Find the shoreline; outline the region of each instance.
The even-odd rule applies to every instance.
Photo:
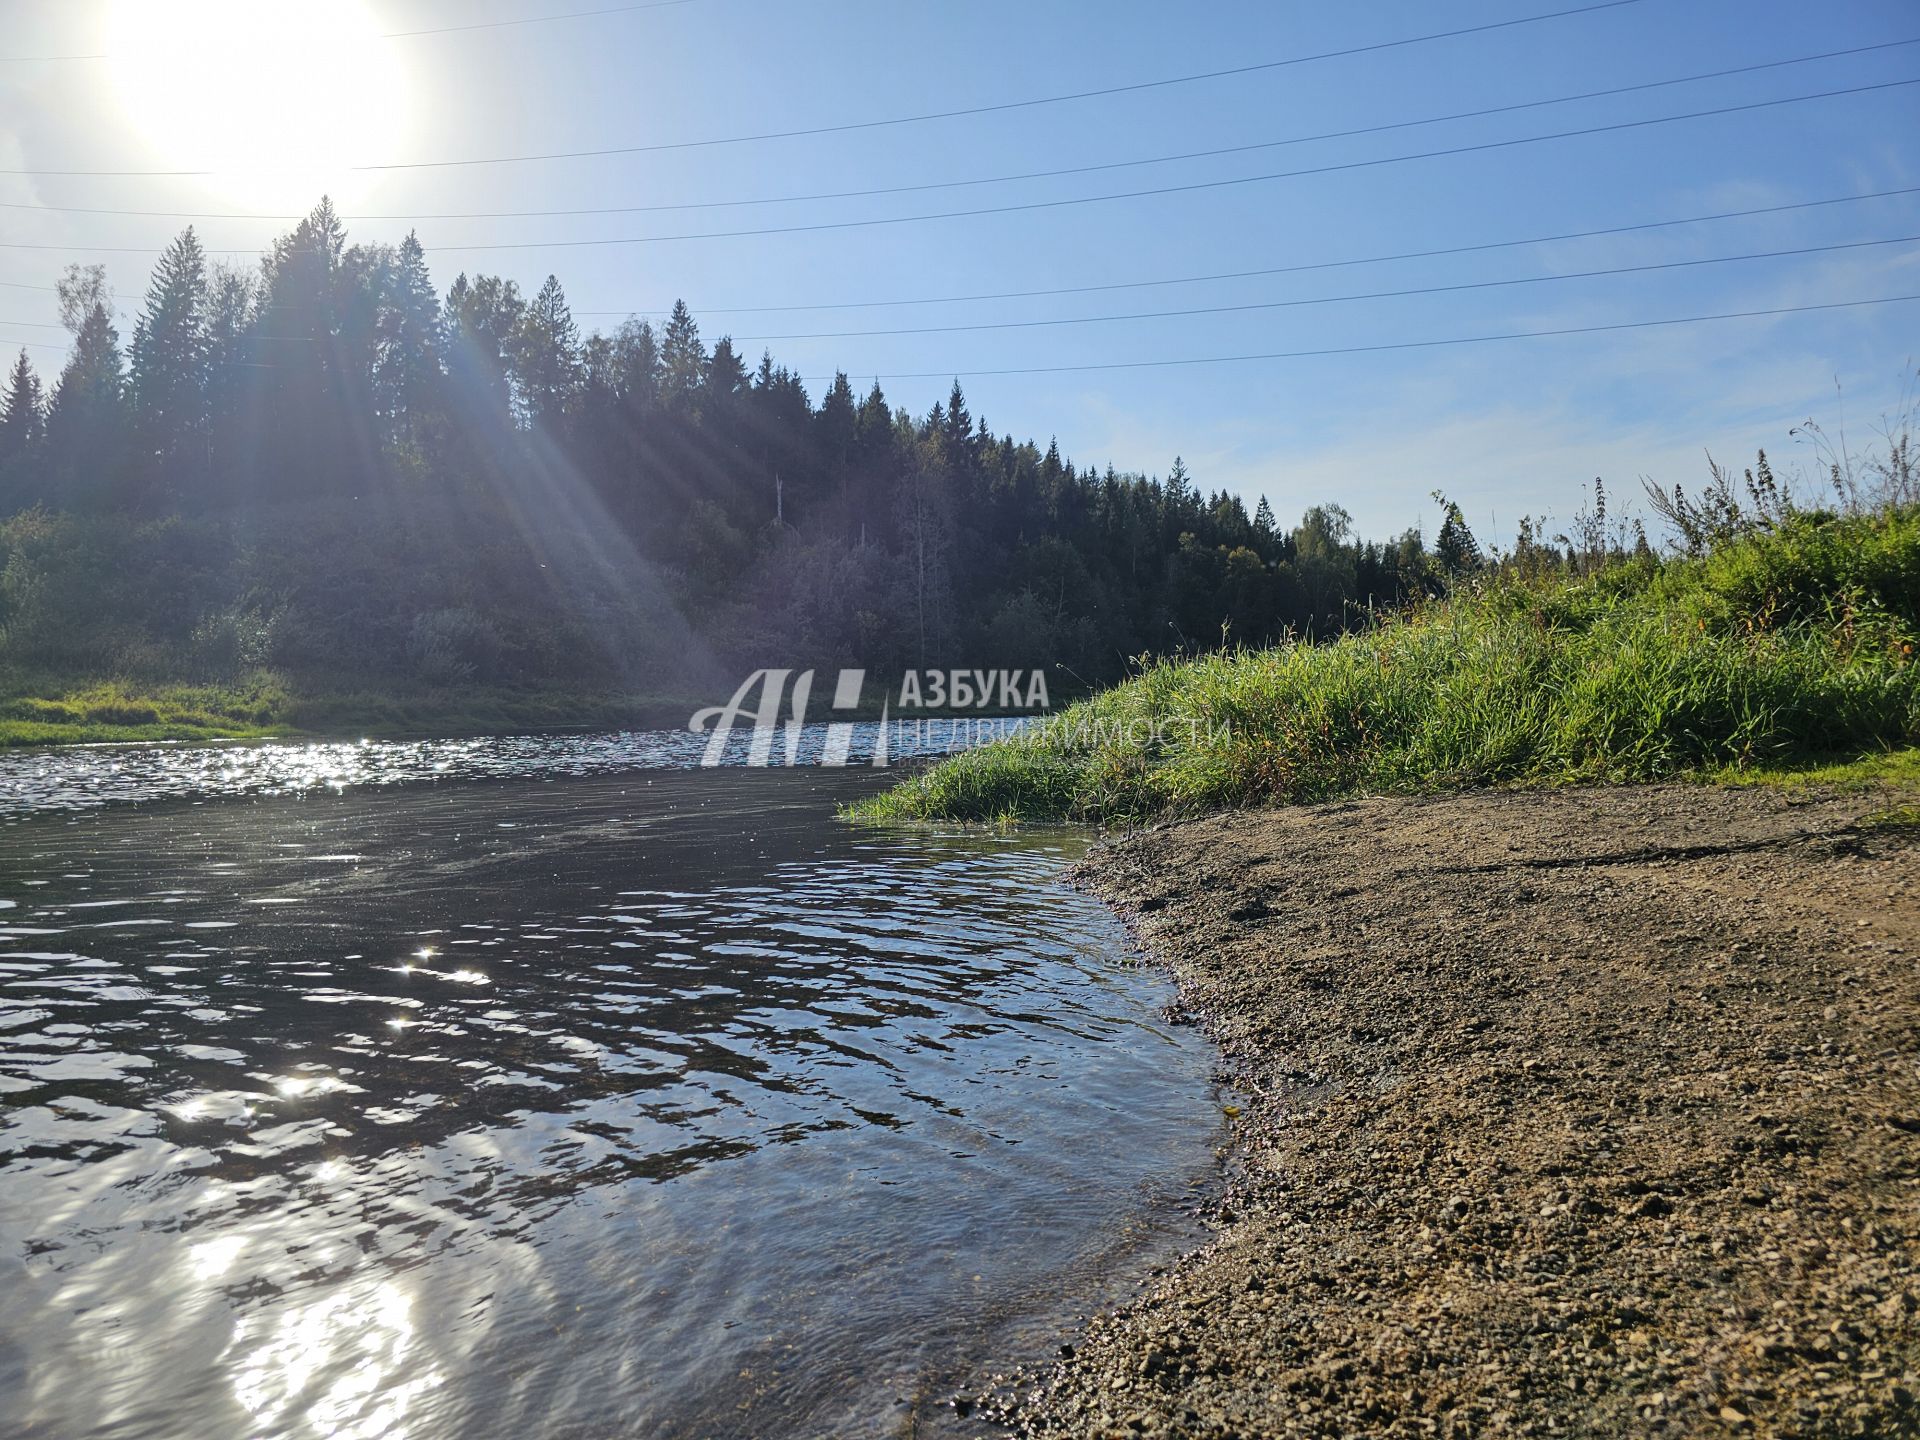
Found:
[[[124,687],[112,682],[76,695],[0,694],[0,753],[79,746],[284,741],[322,743],[380,740],[454,739],[687,728],[689,717],[718,702],[713,697],[530,690],[425,691],[411,694],[342,691],[276,695],[263,701],[209,687]],[[891,720],[957,724],[1031,718],[1026,712],[936,707],[891,713],[880,703],[864,700],[857,707],[812,715],[815,722]]]
[[[1157,827],[1101,846],[1078,877],[1127,916],[1149,956],[1173,972],[1182,1007],[1218,1044],[1242,1101],[1214,1237],[1073,1338],[1056,1365],[987,1384],[975,1413],[1025,1435],[1877,1435],[1920,1427],[1920,850],[1910,789],[1798,790],[1675,785],[1356,801],[1225,815]]]

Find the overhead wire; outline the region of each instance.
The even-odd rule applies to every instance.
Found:
[[[1548,234],[1423,249],[1202,274],[1105,283],[951,295],[755,306],[692,306],[701,316],[811,312],[942,305],[1103,293],[1275,276],[1451,256],[1630,234],[1726,220],[1752,218],[1920,194],[1920,185],[1845,195]],[[613,309],[573,309],[573,315],[588,318],[666,315],[669,307],[632,307]],[[0,287],[57,294],[57,286],[0,280]]]
[[[1198,366],[1286,359],[1317,358],[1605,333],[1842,310],[1920,301],[1920,292],[1897,295],[1697,315],[1410,341],[1225,355],[1006,368],[877,373],[875,380],[961,379]],[[836,376],[810,375],[798,378],[818,383],[831,381]]]
[[[885,337],[1058,327],[1155,319],[1178,318],[1327,305],[1379,299],[1404,298],[1665,271],[1749,261],[1798,257],[1920,242],[1918,234],[1720,256],[1691,258],[1532,276],[1514,277],[1328,296],[1308,297],[1159,311],[886,329],[729,336],[733,340],[758,342]],[[65,328],[54,323],[0,317],[0,325],[46,329]],[[307,337],[259,337],[267,339],[302,339]]]
[[[1920,76],[1721,107],[1402,154],[1243,176],[1118,192],[906,215],[664,235],[438,244],[439,253],[570,249],[683,242],[858,229],[1037,211],[1226,188],[1516,148],[1522,146],[1677,123],[1853,95],[1880,92],[1920,84]],[[0,242],[0,249],[100,253],[151,253],[151,247]],[[226,255],[258,253],[253,249],[210,249],[208,253]]]
[[[728,199],[612,206],[486,211],[420,211],[403,214],[361,212],[340,214],[342,222],[418,222],[451,220],[557,218],[735,208],[869,198],[1057,178],[1213,158],[1424,127],[1703,82],[1919,45],[1920,37],[1907,38],[1700,73],[1415,119],[1172,154],[982,177],[847,190]],[[0,201],[0,209],[56,213],[196,220],[297,221],[303,214],[282,212],[154,209]]]
[[[1485,252],[1502,249],[1628,234],[1731,219],[1750,218],[1901,196],[1920,194],[1920,185],[1842,196],[1544,235],[1401,252],[1187,276],[958,295],[764,306],[693,307],[701,316],[811,312],[953,304],[1099,293],[1274,276]],[[668,314],[668,307],[634,307],[615,310],[574,309],[574,315],[595,318]]]
[[[1217,80],[1535,24],[1639,4],[1648,0],[1598,0],[1581,6],[1331,50],[1232,67],[1030,98],[861,121],[720,137],[527,154],[424,161],[370,163],[341,167],[356,172],[457,168],[680,151],[855,132],[1014,111]],[[0,169],[0,174],[46,176],[162,177],[203,176],[228,172],[207,169],[139,170],[31,169]]]
[[[1219,365],[1274,360],[1331,357],[1618,332],[1855,309],[1920,301],[1920,292],[1896,295],[1685,316],[1405,341],[1281,351],[1043,366],[874,373],[875,380],[961,379]],[[0,337],[0,344],[67,350],[72,347]],[[797,377],[808,382],[829,382],[838,376],[808,375]]]
[[[953,325],[860,330],[732,336],[742,342],[843,339],[1049,328],[1156,319],[1181,318],[1329,305],[1380,299],[1416,297],[1684,269],[1714,265],[1848,251],[1898,244],[1920,243],[1919,234],[1721,256],[1695,258],[1520,277],[1512,277],[1336,295],[1106,315],[970,323]]]

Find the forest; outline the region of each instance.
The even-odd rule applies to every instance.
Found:
[[[191,228],[165,249],[125,338],[102,267],[69,266],[57,289],[72,343],[62,371],[44,380],[23,350],[0,398],[0,653],[10,674],[207,682],[268,669],[314,687],[494,685],[681,694],[757,665],[1046,666],[1068,694],[1119,679],[1137,658],[1337,633],[1443,586],[1478,554],[1457,510],[1444,504],[1434,546],[1413,531],[1383,543],[1361,540],[1338,505],[1316,505],[1288,527],[1263,498],[1250,516],[1237,496],[1203,493],[1177,458],[1163,478],[1077,465],[1054,445],[996,435],[961,390],[917,417],[839,373],[818,397],[768,353],[750,361],[724,335],[709,345],[683,303],[660,326],[632,318],[609,333],[583,333],[555,276],[530,297],[501,276],[459,274],[441,294],[416,235],[397,246],[354,244],[325,200],[251,269],[211,263]]]

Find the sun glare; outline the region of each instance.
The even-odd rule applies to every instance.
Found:
[[[392,42],[382,41],[373,16],[360,0],[179,0],[163,6],[148,0],[115,0],[110,16],[109,46],[113,84],[130,126],[168,167],[212,172],[207,187],[238,204],[290,213],[304,212],[324,191],[343,201],[364,193],[372,177],[351,167],[393,157],[403,145],[409,128],[406,78]]]

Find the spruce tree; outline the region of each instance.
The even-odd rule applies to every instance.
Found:
[[[629,409],[642,414],[651,409],[659,398],[661,379],[661,357],[658,339],[649,321],[630,319],[622,325],[615,338],[617,382]]]
[[[514,370],[530,424],[556,428],[582,380],[578,330],[557,277],[550,275],[526,310],[516,333],[513,350]]]
[[[48,409],[47,432],[50,471],[57,488],[69,498],[109,494],[117,484],[127,430],[124,364],[117,335],[104,304],[96,303],[78,331],[72,354],[58,382]]]
[[[723,336],[715,345],[708,360],[703,382],[708,398],[723,405],[745,393],[749,388],[749,380],[744,364],[729,337]],[[766,388],[772,388],[774,379],[769,356],[764,366]]]
[[[376,396],[395,440],[417,441],[422,413],[428,407],[433,385],[438,377],[443,342],[440,305],[417,233],[410,231],[396,251],[377,320],[377,354],[374,379]]]
[[[184,467],[206,459],[210,383],[207,274],[204,253],[191,226],[167,247],[154,271],[143,312],[136,324],[131,350],[130,391],[141,451],[151,464],[155,490],[176,493]]]
[[[33,368],[26,349],[22,348],[16,362],[9,373],[4,393],[0,398],[0,468],[20,461],[34,450],[44,435],[45,411],[41,382]]]
[[[1483,562],[1477,542],[1470,529],[1458,504],[1436,489],[1432,496],[1443,508],[1443,520],[1436,540],[1435,555],[1446,575],[1457,577],[1481,568]]]
[[[462,273],[448,291],[445,312],[449,335],[449,370],[470,409],[476,402],[488,402],[504,412],[513,400],[508,358],[526,306],[515,282],[495,276],[476,276],[471,280]]]
[[[705,367],[705,354],[696,324],[683,300],[677,300],[665,327],[662,339],[662,395],[670,405],[683,407],[691,404],[702,383]]]

